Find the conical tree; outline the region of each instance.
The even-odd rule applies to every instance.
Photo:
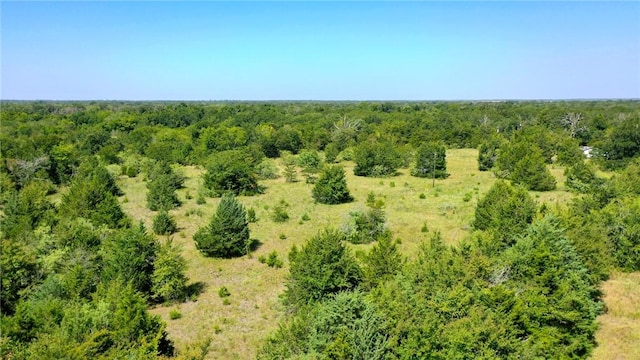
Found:
[[[316,182],[312,192],[313,198],[320,203],[327,204],[337,204],[349,202],[353,200],[353,198],[350,194],[346,184],[345,171],[341,166],[336,165],[334,166],[326,166]]]
[[[223,196],[214,216],[208,226],[199,229],[194,236],[196,246],[205,256],[229,258],[246,254],[249,243],[249,229],[245,209],[235,198],[230,192]]]

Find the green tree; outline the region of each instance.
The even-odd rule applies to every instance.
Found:
[[[194,236],[195,245],[205,256],[226,258],[244,255],[248,252],[249,241],[249,229],[245,209],[235,198],[232,194],[226,193],[222,198],[214,216],[213,216],[209,225],[199,229]]]
[[[354,168],[354,174],[358,176],[363,176],[382,177],[395,175],[397,170],[402,165],[402,158],[395,147],[391,142],[383,140],[377,140],[375,141],[366,141],[360,144],[355,148],[354,155],[354,160],[356,164]]]
[[[600,186],[604,182],[602,179],[598,178],[595,172],[595,168],[591,164],[581,160],[566,168],[564,174],[566,177],[566,186],[569,188],[582,193],[588,193],[592,191],[593,187]]]
[[[152,291],[156,297],[165,301],[183,301],[187,293],[187,279],[185,275],[186,267],[186,261],[181,255],[181,248],[173,243],[172,238],[168,238],[167,241],[159,246],[157,257],[154,263],[154,269],[152,277]]]
[[[175,186],[172,182],[171,176],[166,174],[162,174],[155,177],[151,180],[147,182],[147,186],[148,190],[146,198],[148,208],[153,211],[162,210],[169,210],[180,205],[180,202],[175,191]]]
[[[390,231],[387,234],[378,238],[378,242],[369,252],[366,258],[363,271],[365,281],[369,287],[373,287],[382,282],[396,275],[400,270],[403,264],[403,259],[392,237]]]
[[[129,221],[122,209],[116,197],[112,192],[108,185],[96,178],[76,178],[72,183],[68,192],[62,196],[62,202],[60,206],[60,214],[67,217],[80,217],[88,219],[95,225],[106,225],[113,228],[124,227],[129,226]]]
[[[433,143],[427,143],[422,145],[416,150],[415,161],[415,166],[410,173],[414,176],[429,178],[445,178],[449,175],[446,171],[446,149],[444,145]]]
[[[103,268],[102,272],[104,280],[111,280],[120,278],[127,283],[131,283],[135,290],[147,295],[151,293],[152,282],[151,279],[154,269],[154,262],[157,255],[158,247],[156,241],[153,236],[148,234],[143,224],[127,229],[123,229],[118,231],[114,234],[103,241],[101,252],[103,263]]]
[[[284,298],[286,304],[295,308],[324,298],[342,291],[354,289],[360,282],[362,277],[360,268],[348,249],[342,243],[344,237],[340,232],[327,229],[312,237],[299,251],[294,247],[289,255],[290,265],[290,274],[287,280]]]
[[[493,231],[498,236],[508,245],[514,242],[515,235],[520,233],[531,223],[536,212],[536,207],[535,203],[526,190],[521,187],[513,187],[503,181],[497,181],[479,202],[475,211],[475,218],[473,224],[475,229]]]
[[[174,218],[165,210],[161,210],[153,219],[153,224],[152,228],[154,233],[158,235],[171,235],[177,230],[177,226]]]
[[[0,308],[3,315],[12,314],[19,299],[22,291],[26,289],[35,282],[40,269],[35,254],[24,246],[12,240],[2,239],[2,249],[0,253],[0,264],[1,292],[2,300],[0,303]]]
[[[481,143],[478,149],[479,152],[478,157],[478,169],[481,171],[487,171],[491,170],[494,166],[498,157],[498,154],[501,143],[500,138],[496,137],[491,137],[490,139]]]
[[[349,202],[353,200],[353,198],[350,194],[347,186],[344,169],[340,166],[336,165],[332,165],[328,166],[325,166],[314,186],[312,193],[313,198],[320,203],[325,204],[337,204]]]
[[[253,161],[248,154],[243,151],[235,150],[231,150],[215,154],[207,167],[207,171],[204,175],[204,185],[209,189],[219,194],[230,192],[236,195],[254,195],[263,191],[258,184]]]
[[[258,355],[258,359],[282,359],[305,358],[336,359],[359,359],[376,360],[384,358],[387,344],[387,337],[384,327],[384,320],[369,299],[362,293],[355,291],[353,292],[341,292],[323,302],[310,306],[282,325],[277,332],[268,339]]]
[[[517,184],[521,184],[525,186],[530,190],[539,191],[548,191],[556,189],[556,180],[546,166],[543,156],[536,147],[530,149],[530,152],[525,155],[522,159],[518,160],[510,177],[513,182]]]

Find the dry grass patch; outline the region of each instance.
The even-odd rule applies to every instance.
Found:
[[[596,334],[596,340],[599,346],[594,350],[593,358],[598,360],[625,359],[640,359],[640,313],[640,273],[614,273],[609,280],[602,285],[607,312],[598,317],[600,327]]]

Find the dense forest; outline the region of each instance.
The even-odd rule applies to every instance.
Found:
[[[186,277],[187,260],[171,236],[182,226],[171,213],[185,201],[175,194],[186,185],[182,167],[191,166],[203,171],[194,197],[199,205],[220,197],[211,219],[203,219],[191,240],[203,258],[248,258],[260,244],[248,231],[258,219],[255,208],[243,206],[241,198],[262,196],[271,190],[263,182],[283,174],[286,183],[304,181],[310,189],[309,201],[334,206],[354,201],[352,185],[346,180],[345,163],[353,164],[353,176],[391,180],[402,170],[428,184],[448,177],[447,150],[470,148],[478,150],[476,168],[498,179],[479,197],[468,236],[454,245],[445,243],[439,231],[431,231],[415,253],[402,253],[392,227],[386,225],[385,200],[370,192],[364,208],[350,213],[348,226],[314,229],[315,236],[297,241],[285,260],[274,254],[254,260],[286,271],[279,324],[256,351],[259,359],[311,358],[342,359],[584,358],[594,351],[597,316],[605,311],[600,286],[612,271],[640,271],[640,101],[470,102],[7,102],[1,103],[0,166],[1,252],[1,320],[0,351],[3,358],[20,359],[152,358],[161,357],[197,358],[206,356],[207,349],[177,349],[161,318],[148,312],[151,306],[196,301],[203,291],[214,291],[230,302],[228,289],[204,289]],[[139,178],[146,186],[144,206],[155,214],[151,227],[123,210],[123,178]],[[572,199],[564,204],[538,203],[532,193],[552,191],[560,186],[548,167],[561,166]],[[268,209],[270,221],[285,223],[291,217],[306,222],[310,214],[290,214],[284,200]],[[351,244],[369,244],[364,253],[355,254]]]

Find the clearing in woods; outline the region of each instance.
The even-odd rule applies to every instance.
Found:
[[[189,166],[179,168],[186,177],[185,188],[177,191],[183,205],[169,212],[176,218],[179,229],[173,236],[175,242],[181,245],[188,264],[187,275],[192,283],[203,284],[203,291],[194,301],[168,306],[158,306],[150,311],[166,320],[169,335],[179,349],[202,339],[211,338],[209,358],[252,359],[261,343],[276,327],[283,313],[279,299],[288,270],[288,252],[294,244],[299,246],[324,227],[340,227],[347,222],[350,210],[365,209],[366,196],[371,192],[384,201],[388,224],[405,256],[411,257],[421,242],[436,231],[440,231],[446,243],[453,244],[464,238],[468,233],[478,199],[485,194],[496,180],[492,173],[477,170],[477,149],[455,149],[447,151],[447,169],[450,175],[447,179],[436,181],[433,188],[431,179],[411,177],[408,169],[401,169],[397,176],[386,178],[366,178],[353,175],[353,163],[344,161],[348,186],[355,199],[352,203],[337,205],[315,204],[311,196],[312,185],[304,182],[303,176],[299,173],[299,182],[287,183],[283,176],[274,180],[260,181],[266,188],[264,194],[238,198],[247,209],[254,208],[259,221],[250,224],[251,236],[261,244],[251,255],[233,259],[216,259],[203,257],[195,247],[192,237],[198,228],[208,223],[220,199],[206,198],[206,204],[198,205],[196,199],[203,169]],[[121,199],[123,208],[134,220],[142,220],[150,230],[154,213],[146,208],[146,185],[141,176],[134,178],[120,176],[119,182],[125,194]],[[557,191],[532,194],[536,201],[550,205],[566,203],[573,195],[565,190],[563,169],[552,165],[550,169],[558,181]],[[286,210],[290,217],[287,222],[277,223],[270,219],[271,211],[282,199],[288,204]],[[258,261],[259,256],[265,256],[275,250],[285,265],[280,269],[272,268]],[[226,302],[217,294],[222,285],[232,294]],[[366,252],[371,245],[351,245],[357,255]],[[183,317],[172,321],[168,313],[177,309]],[[278,158],[277,162],[281,175],[284,167]],[[308,215],[309,221],[301,221],[304,214]]]

